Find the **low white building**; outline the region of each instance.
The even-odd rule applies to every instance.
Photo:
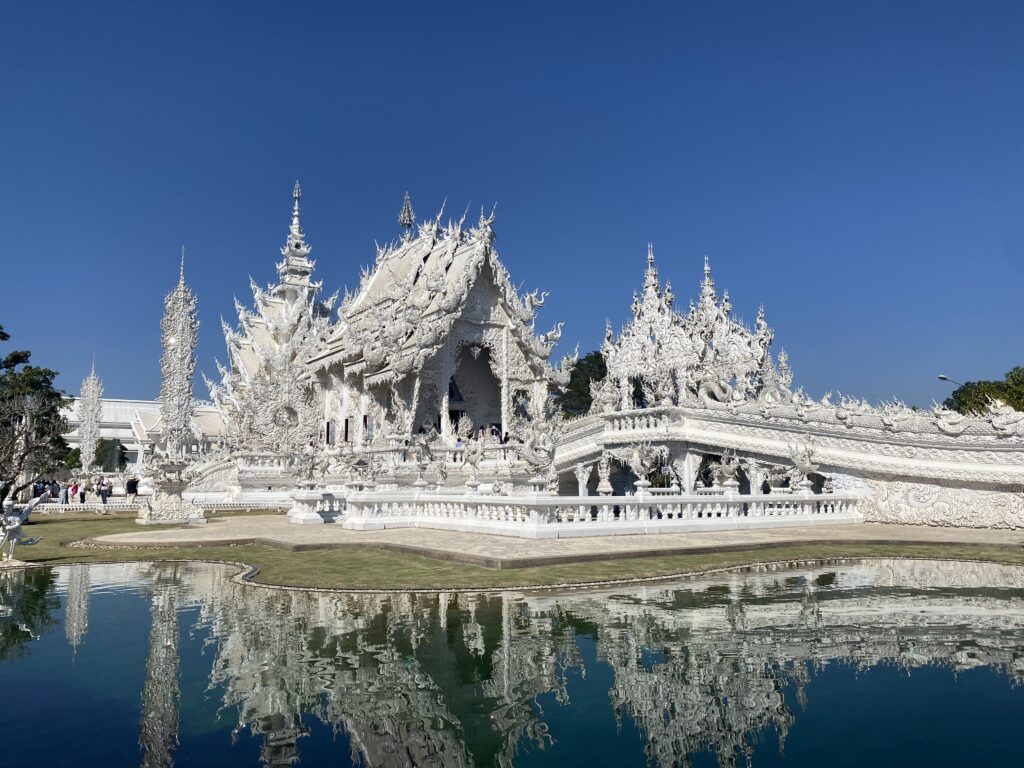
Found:
[[[105,399],[101,401],[99,437],[104,440],[118,440],[124,446],[129,467],[140,467],[145,452],[160,441],[161,431],[160,400]],[[195,438],[192,448],[193,452],[206,453],[220,442],[225,433],[224,424],[216,408],[208,404],[198,404],[193,422],[193,434]],[[70,407],[64,412],[71,430],[65,436],[70,448],[79,447],[79,408],[80,398],[72,398]]]

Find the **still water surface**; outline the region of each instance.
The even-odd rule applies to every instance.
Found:
[[[1024,583],[1021,569],[997,565],[901,560],[868,560],[747,570],[652,585],[576,591],[490,594],[322,595],[235,585],[230,568],[203,564],[82,566],[0,573],[0,687],[4,708],[1,766],[571,766],[1015,766],[1024,766]]]

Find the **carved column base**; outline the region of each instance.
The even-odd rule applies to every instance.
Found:
[[[153,498],[144,502],[140,509],[139,517],[136,518],[136,523],[143,525],[174,524],[183,524],[198,525],[207,523],[202,509],[182,497],[180,492],[169,492],[159,488]]]
[[[323,497],[323,490],[311,487],[300,487],[290,494],[294,503],[288,514],[290,523],[299,524],[323,524],[324,520],[317,510],[317,506]]]

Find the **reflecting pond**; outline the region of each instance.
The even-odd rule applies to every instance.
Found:
[[[1024,570],[989,564],[891,559],[838,561],[747,569],[662,583],[586,590],[480,593],[324,594],[238,585],[229,567],[195,563],[98,565],[0,572],[0,684],[5,710],[2,766],[320,766],[617,766],[1024,765]]]

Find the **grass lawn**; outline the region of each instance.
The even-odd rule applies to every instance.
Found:
[[[779,548],[754,548],[745,551],[693,554],[587,562],[508,570],[497,570],[366,547],[298,552],[291,552],[260,545],[248,545],[144,549],[66,547],[67,543],[102,535],[139,530],[132,513],[108,516],[85,513],[68,513],[61,515],[37,515],[23,530],[26,537],[43,537],[39,544],[18,548],[15,555],[22,560],[49,565],[118,561],[198,560],[243,562],[260,568],[256,582],[289,586],[346,589],[440,588],[445,589],[534,586],[655,577],[769,561],[811,560],[850,557],[911,557],[978,560],[1024,565],[1024,548],[961,545],[811,544]]]

